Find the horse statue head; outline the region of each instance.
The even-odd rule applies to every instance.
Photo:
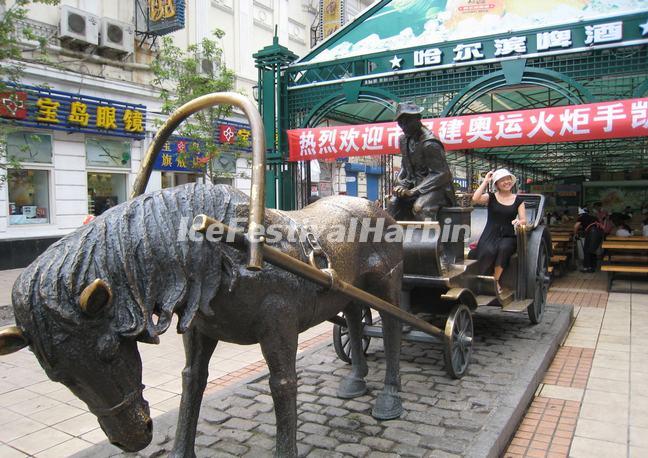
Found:
[[[18,325],[0,332],[0,354],[8,354],[29,345],[50,379],[62,383],[87,405],[90,411],[96,415],[100,425],[112,444],[126,451],[137,451],[148,445],[152,437],[152,423],[148,404],[142,397],[142,365],[138,351],[136,339],[128,336],[106,318],[115,312],[114,296],[110,284],[102,279],[95,279],[77,293],[74,287],[66,298],[42,295],[43,290],[34,286],[43,280],[31,271],[25,271],[15,284],[12,296]],[[66,306],[61,306],[57,300],[67,300]]]

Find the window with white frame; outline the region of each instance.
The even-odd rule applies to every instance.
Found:
[[[50,222],[50,174],[52,166],[52,135],[25,131],[9,132],[6,137],[6,151],[9,164],[7,174],[8,203],[9,225],[46,224]]]
[[[173,172],[161,172],[161,188],[169,188],[186,184],[190,183],[194,183],[198,181],[201,175],[195,173]]]
[[[131,165],[131,142],[99,138],[86,138],[86,157],[88,192],[88,213],[97,216],[101,214],[110,208],[127,200],[128,175]]]

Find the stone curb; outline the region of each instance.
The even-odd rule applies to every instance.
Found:
[[[535,393],[560,346],[569,331],[574,318],[572,305],[561,305],[561,310],[557,319],[560,325],[554,336],[544,336],[540,343],[548,346],[543,353],[537,353],[532,356],[527,365],[528,370],[523,371],[523,375],[514,382],[508,396],[502,398],[503,406],[493,413],[492,420],[467,451],[465,457],[480,458],[484,457],[495,458],[501,456],[514,434],[528,407],[532,402]]]

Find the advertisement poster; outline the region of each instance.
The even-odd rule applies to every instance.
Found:
[[[327,38],[339,29],[343,23],[343,0],[321,0],[320,6],[321,16],[321,22],[322,38]]]
[[[622,212],[627,205],[634,210],[642,209],[644,205],[648,204],[648,181],[619,181],[597,182],[588,182],[583,184],[583,204],[591,206],[594,202],[601,202],[604,209],[610,212]]]
[[[581,21],[616,15],[646,11],[646,0],[616,0],[608,2],[596,0],[392,0],[363,22],[331,43],[310,59],[311,62],[326,61],[346,57],[465,39],[526,30],[555,25],[564,25],[566,20]]]

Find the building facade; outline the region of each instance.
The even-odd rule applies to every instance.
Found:
[[[146,149],[154,134],[154,119],[161,119],[159,94],[150,84],[152,76],[149,66],[155,56],[159,38],[155,33],[145,0],[117,0],[110,2],[91,0],[63,0],[59,6],[31,5],[26,21],[18,25],[25,66],[21,87],[13,94],[4,94],[1,116],[17,123],[7,139],[7,152],[22,163],[19,169],[0,170],[8,178],[0,191],[0,269],[25,266],[50,243],[80,226],[88,215],[95,215],[126,200]],[[216,65],[225,65],[236,73],[236,90],[253,97],[258,78],[252,54],[273,41],[275,30],[280,42],[302,56],[311,48],[311,27],[317,22],[319,2],[301,0],[188,0],[163,2],[173,10],[160,9],[160,28],[175,29],[171,34],[176,46],[185,49],[206,37],[211,38],[213,29],[218,28],[226,32],[220,43],[224,59]],[[190,139],[177,139],[161,155],[147,187],[149,191],[200,179],[200,174],[189,165],[181,162],[177,153],[190,143]],[[248,191],[250,187],[248,156],[244,153],[236,156],[222,158],[223,178],[218,180]],[[217,135],[224,139],[246,134],[246,119],[237,112],[218,126]],[[47,41],[48,53],[54,64],[37,63],[35,45],[20,32],[28,28]]]

